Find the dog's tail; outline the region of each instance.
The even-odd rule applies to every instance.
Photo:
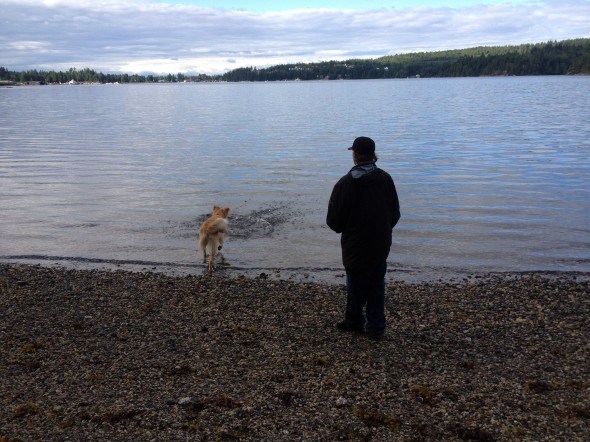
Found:
[[[229,226],[227,219],[223,218],[218,218],[215,222],[212,227],[212,231],[213,230],[217,233],[227,233],[228,231],[228,224]]]
[[[206,229],[201,229],[199,232],[199,245],[201,250],[205,251],[208,244],[209,244],[210,236],[215,235],[219,233],[224,233],[224,234],[228,232],[228,223],[227,219],[219,218],[210,226]],[[211,244],[211,247],[217,248],[217,244]]]

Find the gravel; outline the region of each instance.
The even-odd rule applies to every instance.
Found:
[[[306,284],[266,277],[222,276],[169,276],[157,273],[53,268],[0,264],[0,441],[106,441],[249,440],[369,441],[476,440],[584,441],[590,433],[590,282],[563,275],[474,276],[458,282],[388,283],[386,298],[388,325],[385,341],[373,342],[362,335],[341,332],[334,326],[343,316],[345,294],[342,285]]]

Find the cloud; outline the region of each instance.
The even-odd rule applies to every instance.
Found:
[[[481,45],[505,45],[583,37],[589,37],[590,1],[550,1],[521,4],[502,3],[456,8],[386,8],[361,10],[305,9],[258,13],[245,11],[158,3],[146,0],[0,0],[0,64],[12,70],[37,69],[61,69],[90,67],[104,72],[155,73],[195,72],[213,74],[243,66],[266,66],[283,63],[377,57],[389,54],[471,47]]]

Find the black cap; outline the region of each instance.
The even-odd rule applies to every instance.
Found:
[[[352,150],[356,153],[363,156],[369,156],[374,155],[375,151],[375,142],[371,138],[362,136],[355,139],[352,146],[347,150]]]

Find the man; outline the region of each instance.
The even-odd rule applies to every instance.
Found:
[[[375,143],[370,137],[357,137],[350,148],[353,157],[354,167],[335,184],[330,198],[327,216],[327,225],[336,232],[341,234],[342,259],[346,272],[347,303],[344,321],[337,324],[338,329],[355,332],[364,332],[363,309],[366,305],[366,331],[369,339],[379,340],[383,338],[385,330],[384,298],[385,286],[386,262],[392,242],[392,230],[400,218],[399,201],[392,177],[386,172],[376,166]]]

